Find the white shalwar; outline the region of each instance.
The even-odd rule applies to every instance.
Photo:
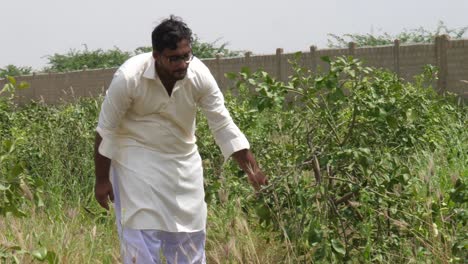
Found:
[[[186,76],[183,80],[177,81],[170,96],[157,75],[154,60],[150,52],[132,57],[120,67],[115,74],[102,105],[97,130],[102,138],[98,153],[112,160],[112,184],[118,186],[119,204],[119,222],[123,229],[148,230],[163,232],[193,233],[204,232],[206,225],[207,209],[204,197],[202,162],[196,145],[195,130],[195,121],[198,106],[205,115],[216,142],[226,160],[235,152],[249,147],[248,141],[232,120],[224,104],[224,98],[214,78],[207,67],[195,57],[189,65]]]
[[[127,264],[134,263],[163,263],[164,258],[168,264],[182,264],[196,263],[205,264],[206,260],[204,248],[205,246],[205,230],[194,232],[171,232],[149,229],[134,229],[127,227],[123,227],[121,223],[122,214],[120,198],[120,194],[118,180],[118,164],[113,162],[110,173],[111,179],[113,180],[114,200],[117,228],[121,244],[121,255],[123,263]]]

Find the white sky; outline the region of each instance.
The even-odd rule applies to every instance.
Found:
[[[126,51],[131,51],[140,46],[151,46],[150,35],[153,28],[164,18],[172,14],[182,17],[203,42],[211,42],[220,39],[218,43],[229,42],[228,48],[234,50],[249,50],[256,54],[274,54],[276,48],[283,48],[286,52],[307,51],[310,45],[316,45],[320,48],[326,48],[328,33],[341,35],[348,33],[384,33],[396,34],[406,29],[422,27],[434,31],[439,21],[443,21],[449,28],[460,28],[468,25],[468,0],[313,0],[238,0],[234,1],[210,0],[182,0],[166,1],[144,0],[0,0],[0,67],[10,64],[21,66],[31,66],[37,70],[47,65],[46,56],[56,53],[64,54],[71,49],[83,49],[84,43],[92,50],[100,48],[105,49],[116,47]]]

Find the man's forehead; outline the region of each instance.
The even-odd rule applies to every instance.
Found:
[[[175,49],[170,49],[168,48],[164,49],[162,53],[166,55],[173,54],[182,54],[187,53],[191,51],[191,42],[190,44],[189,40],[183,39],[177,43],[177,48]]]

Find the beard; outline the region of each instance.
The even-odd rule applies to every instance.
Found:
[[[181,70],[175,71],[171,74],[169,75],[175,80],[180,80],[184,79],[187,73],[187,69],[183,69],[185,70]]]
[[[188,67],[174,70],[170,70],[159,63],[157,64],[156,65],[156,71],[160,77],[160,78],[173,81],[178,81],[184,79],[187,73]]]

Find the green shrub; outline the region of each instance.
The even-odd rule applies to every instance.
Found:
[[[286,83],[278,82],[263,71],[252,73],[246,70],[239,74],[236,87],[241,91],[241,97],[229,102],[232,112],[250,139],[255,152],[270,175],[272,184],[266,188],[257,204],[257,214],[265,225],[283,231],[283,239],[293,242],[295,254],[311,261],[339,261],[378,262],[436,259],[441,262],[463,258],[462,250],[466,242],[466,205],[460,202],[466,198],[467,152],[467,111],[452,95],[438,96],[429,85],[435,69],[428,66],[415,83],[408,83],[389,72],[363,66],[361,61],[348,57],[340,57],[332,61],[324,58],[330,65],[330,70],[322,74],[313,74],[293,61],[295,72]],[[450,160],[455,170],[455,175],[434,173],[434,160],[443,162],[442,169]],[[292,105],[286,103],[287,93],[302,103]],[[244,104],[253,106],[245,112]],[[253,97],[248,91],[257,91]]]

